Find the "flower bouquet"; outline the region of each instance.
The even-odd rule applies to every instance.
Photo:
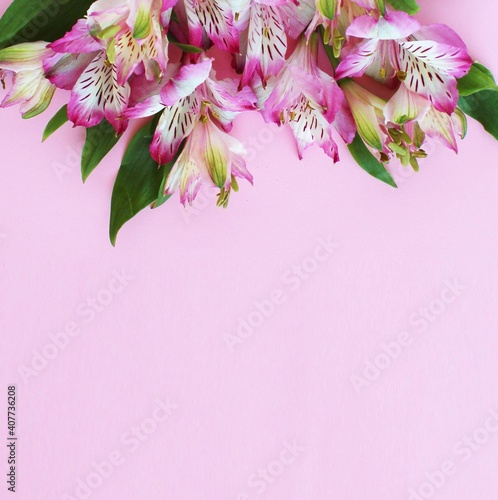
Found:
[[[236,116],[246,110],[258,110],[266,122],[291,127],[300,159],[309,146],[317,144],[334,163],[339,160],[336,139],[343,140],[359,166],[377,179],[396,187],[388,167],[393,160],[415,170],[426,156],[425,144],[432,139],[457,152],[457,139],[465,137],[468,115],[477,120],[498,140],[498,88],[489,69],[473,60],[461,38],[445,24],[422,25],[413,15],[420,11],[416,0],[96,0],[14,0],[0,20],[0,79],[5,90],[1,106],[19,105],[23,118],[31,118],[46,110],[57,88],[66,91],[68,102],[49,122],[43,136],[44,141],[66,122],[87,128],[81,164],[83,181],[88,177],[136,119],[150,118],[135,133],[128,144],[112,193],[110,235],[113,244],[122,225],[146,206],[159,207],[177,190],[182,204],[192,203],[203,184],[217,188],[219,206],[226,207],[240,180],[254,181],[246,163],[246,149],[230,132]],[[327,64],[319,63],[319,53],[328,55]],[[222,79],[217,74],[228,69],[230,76]]]

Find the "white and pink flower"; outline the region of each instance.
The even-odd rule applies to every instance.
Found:
[[[355,124],[347,108],[343,92],[333,78],[318,68],[317,59],[317,41],[315,36],[308,41],[303,37],[299,42],[295,50],[279,73],[267,98],[263,96],[264,104],[262,113],[266,121],[280,124],[288,124],[292,130],[297,143],[299,157],[302,158],[305,150],[312,145],[316,144],[323,149],[325,153],[335,161],[339,159],[337,145],[333,138],[333,128],[337,129],[342,138],[348,143],[353,140],[355,133]]]
[[[31,118],[45,111],[51,102],[56,87],[44,77],[43,62],[45,58],[53,53],[44,41],[20,44],[0,50],[0,80],[5,88],[5,80],[11,79],[13,84],[1,103],[0,107],[7,107],[20,104],[23,118]]]
[[[466,75],[473,63],[465,45],[455,32],[445,25],[434,25],[422,28],[416,20],[404,12],[391,11],[384,16],[377,17],[365,15],[354,20],[347,30],[347,35],[362,40],[352,47],[337,69],[337,78],[356,77],[365,74],[381,82],[397,80],[401,82],[400,92],[407,90],[429,100],[437,110],[450,114],[454,111],[458,100],[457,79]],[[406,102],[406,96],[400,95],[399,102]]]
[[[239,91],[237,81],[233,79],[217,80],[212,67],[212,59],[202,57],[197,64],[185,64],[179,67],[173,77],[169,79],[159,92],[130,108],[126,114],[129,119],[149,116],[162,112],[151,143],[151,155],[160,165],[176,160],[166,184],[166,191],[170,193],[180,188],[182,203],[192,203],[202,181],[220,188],[220,199],[226,204],[232,186],[236,186],[234,177],[242,177],[252,182],[252,177],[246,167],[244,159],[245,151],[241,144],[227,134],[231,129],[233,120],[241,111],[255,109],[256,97],[252,91],[246,87]],[[176,158],[182,142],[185,141],[185,147]]]
[[[87,18],[79,21],[68,34],[48,46],[56,53],[52,57],[45,59],[44,66],[47,78],[57,87],[71,91],[68,107],[68,118],[76,125],[91,127],[96,125],[105,119],[111,123],[119,135],[128,127],[124,114],[128,106],[130,94],[130,77],[136,72],[143,72],[148,80],[156,80],[161,78],[165,72],[168,60],[168,43],[165,31],[172,5],[165,1],[156,0],[152,1],[140,0],[127,1],[105,0],[98,0],[89,9]]]
[[[50,43],[44,41],[24,43],[0,50],[0,82],[4,87],[2,107],[19,104],[24,118],[35,116],[47,108],[57,87],[68,92],[67,117],[74,125],[89,128],[108,121],[118,136],[124,132],[131,120],[155,116],[155,129],[149,147],[151,159],[170,170],[163,183],[166,195],[179,191],[182,204],[192,203],[203,183],[219,190],[218,204],[226,207],[231,192],[238,189],[237,179],[254,180],[246,165],[244,145],[230,135],[234,119],[243,111],[258,110],[266,122],[289,126],[295,138],[300,159],[310,146],[317,145],[335,162],[340,159],[335,136],[341,137],[361,165],[362,156],[380,172],[379,178],[386,180],[385,170],[370,159],[368,151],[385,164],[396,158],[404,165],[418,169],[418,160],[426,156],[425,146],[429,137],[455,151],[466,130],[465,116],[460,110],[459,80],[472,71],[461,86],[470,93],[495,87],[491,76],[474,64],[462,39],[450,28],[440,23],[423,27],[418,20],[386,0],[95,0],[88,9],[86,16],[73,24],[64,36]],[[319,38],[330,60],[325,69],[319,65]],[[231,61],[233,72],[227,73],[217,64]],[[416,1],[402,9],[417,11]],[[62,109],[54,123],[66,118]]]

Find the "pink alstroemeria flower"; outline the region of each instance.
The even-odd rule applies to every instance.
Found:
[[[324,29],[324,43],[331,45],[334,49],[334,53],[335,57],[339,58],[345,39],[347,29],[354,19],[361,16],[374,11],[378,11],[378,6],[376,0],[316,0],[316,9],[315,14],[306,31],[306,36],[309,38],[314,31],[321,25]]]
[[[312,20],[315,13],[315,0],[289,0],[280,6],[280,10],[282,18],[286,27],[286,31],[289,37],[297,40]]]
[[[461,140],[465,137],[467,129],[467,118],[459,108],[455,108],[455,112],[450,115],[446,113],[438,111],[434,106],[429,106],[426,112],[420,116],[418,120],[406,123],[405,128],[410,134],[417,122],[422,131],[429,137],[458,154],[458,148],[457,135]]]
[[[235,15],[232,6],[232,2],[228,0],[184,0],[184,4],[190,37],[190,44],[203,48],[207,48],[203,42],[205,34],[219,49],[234,53],[239,52],[239,33],[235,25]]]
[[[357,131],[367,145],[371,148],[385,153],[385,142],[387,135],[387,129],[385,122],[384,110],[387,102],[352,80],[346,80],[341,83],[341,87],[350,108],[357,127]]]
[[[396,156],[404,166],[411,165],[416,172],[419,168],[418,161],[428,156],[424,149],[427,136],[458,153],[457,134],[462,138],[466,135],[466,119],[464,114],[457,109],[452,115],[439,111],[433,106],[429,106],[427,110],[418,120],[414,120],[401,125],[387,121],[387,138],[384,152],[381,156],[381,161],[388,161],[392,156]]]
[[[240,29],[244,48],[245,62],[243,69],[241,82],[243,86],[249,85],[256,78],[261,81],[265,88],[267,81],[271,76],[276,76],[284,64],[287,47],[287,36],[282,13],[280,8],[292,0],[248,0],[240,13],[241,19]]]
[[[458,150],[456,136],[465,136],[466,122],[464,115],[457,109],[451,116],[435,109],[428,100],[415,94],[417,102],[410,120],[406,120],[403,114],[403,121],[398,119],[399,114],[395,106],[374,94],[352,80],[345,80],[341,85],[357,125],[358,132],[367,146],[375,153],[379,154],[379,160],[388,163],[392,157],[397,157],[404,166],[410,165],[418,171],[418,160],[427,156],[423,149],[427,136],[457,152]]]
[[[465,45],[455,32],[445,25],[434,25],[422,28],[416,20],[404,12],[390,11],[384,16],[376,17],[368,15],[355,19],[347,30],[347,36],[362,39],[351,51],[339,65],[336,75],[341,78],[366,74],[382,82],[396,77],[409,91],[424,97],[430,101],[438,111],[450,114],[454,111],[458,100],[457,79],[465,75],[470,69],[472,62]]]
[[[262,114],[266,121],[280,124],[289,124],[296,139],[299,157],[302,159],[304,151],[313,144],[318,144],[335,162],[339,159],[337,146],[332,137],[333,124],[347,144],[353,140],[356,129],[355,125],[345,101],[344,95],[334,79],[319,69],[317,65],[317,39],[314,35],[309,41],[302,37],[293,53],[286,62],[276,79],[270,94],[265,100]]]
[[[214,186],[220,189],[217,205],[227,207],[231,190],[238,190],[236,178],[244,178],[252,184],[253,178],[247,168],[245,159],[247,152],[242,143],[217,127],[208,116],[206,107],[201,112],[199,119],[195,121],[193,128],[186,141],[185,146],[174,164],[165,184],[165,193],[171,194],[178,190],[180,191],[180,200],[182,204],[192,204],[202,184]]]
[[[219,204],[226,206],[231,189],[238,188],[234,177],[242,177],[252,182],[252,177],[246,167],[244,159],[245,151],[242,145],[228,134],[231,129],[234,118],[242,111],[256,109],[256,96],[247,86],[238,92],[238,83],[237,79],[216,80],[211,59],[203,58],[197,63],[180,66],[173,77],[157,92],[129,109],[126,114],[129,119],[150,116],[162,111],[152,141],[150,150],[153,158],[161,165],[176,160],[166,184],[166,192],[171,193],[179,188],[182,203],[192,203],[202,182],[220,188]],[[186,144],[177,159],[176,156],[184,139]]]
[[[126,112],[126,118],[140,118],[154,115],[162,111],[151,146],[151,155],[160,164],[169,163],[175,156],[182,141],[189,135],[202,113],[213,119],[227,132],[231,130],[233,120],[241,112],[245,110],[254,110],[256,106],[256,97],[250,88],[246,87],[238,91],[238,81],[234,79],[216,80],[215,74],[212,68],[212,59],[205,58],[194,64],[186,64],[178,68],[175,75],[156,92],[150,92],[151,96],[137,103]]]
[[[0,80],[5,89],[5,81],[6,77],[12,77],[12,86],[0,105],[1,108],[19,104],[23,118],[27,119],[42,113],[49,105],[56,88],[44,77],[43,60],[52,53],[45,42],[33,42],[31,43],[23,43],[0,50]]]
[[[129,79],[135,72],[143,72],[148,80],[159,80],[166,70],[168,58],[167,53],[168,44],[164,24],[168,22],[174,1],[158,0],[98,0],[90,8],[86,19],[80,20],[68,34],[48,46],[57,53],[45,61],[45,70],[48,79],[58,87],[72,91],[68,105],[68,117],[74,124],[89,127],[97,125],[105,118],[112,124],[118,134],[123,132],[127,126],[127,121],[124,117],[130,95]]]

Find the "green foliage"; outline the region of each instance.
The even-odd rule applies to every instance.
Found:
[[[104,119],[99,125],[92,127],[86,129],[86,139],[81,158],[81,168],[82,178],[84,182],[107,154],[108,154],[117,143],[121,136],[116,135],[114,128]]]
[[[420,11],[420,7],[416,0],[388,0],[388,3],[397,10],[403,11],[413,15]]]
[[[90,0],[14,0],[10,5],[0,20],[0,48],[6,47],[20,43],[41,40],[50,42],[62,37],[80,18],[84,17],[89,7],[94,2]]]
[[[397,187],[397,186],[394,180],[383,164],[376,159],[366,146],[360,136],[356,134],[355,138],[348,148],[351,154],[360,167],[362,168],[372,176],[393,187]]]
[[[61,127],[68,121],[67,110],[67,105],[64,105],[54,116],[48,123],[43,133],[42,142],[46,140],[56,131]]]
[[[112,195],[110,225],[110,242],[115,245],[118,232],[124,224],[149,205],[159,206],[170,197],[162,195],[161,188],[164,184],[164,180],[171,170],[174,161],[166,165],[158,166],[151,156],[149,149],[157,122],[157,117],[138,131],[129,144],[115,182]]]

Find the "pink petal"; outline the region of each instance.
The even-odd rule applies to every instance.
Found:
[[[234,53],[239,52],[239,41],[238,32],[234,25],[234,18],[232,10],[227,0],[185,0],[185,6],[187,14],[189,30],[192,44],[198,46],[202,46],[202,34],[204,29],[207,35],[218,48]]]
[[[208,78],[210,72],[212,67],[212,59],[206,59],[197,64],[187,64],[181,67],[177,74],[164,86],[161,92],[161,99],[164,105],[170,106],[175,104],[179,100],[189,95]]]
[[[98,52],[86,54],[67,54],[63,55],[58,53],[44,61],[45,76],[55,85],[59,88],[67,90],[72,90],[82,73],[96,56]]]
[[[378,50],[380,43],[377,39],[367,39],[356,45],[352,51],[341,61],[335,72],[336,77],[338,80],[346,77],[361,76],[366,72],[370,65],[374,64],[376,59],[382,56],[380,49]]]
[[[242,78],[242,85],[247,85],[252,79],[256,71],[265,83],[271,75],[277,75],[284,64],[287,47],[287,38],[282,20],[277,9],[263,5],[258,4],[254,4],[251,10],[251,18],[249,23],[247,57]]]
[[[101,50],[105,46],[102,42],[94,38],[90,33],[87,19],[80,19],[73,27],[71,31],[67,33],[61,38],[51,43],[49,46],[53,51],[61,53],[89,53]]]
[[[171,162],[176,154],[181,143],[192,131],[198,119],[199,108],[200,104],[196,95],[193,94],[181,99],[172,106],[168,106],[163,112],[158,123],[151,145],[150,151],[153,158],[160,164],[165,164]]]
[[[315,0],[301,0],[297,1],[288,1],[284,6],[283,4],[280,8],[287,32],[290,37],[295,39],[299,37],[309,24],[313,18],[316,11],[316,5]]]
[[[427,113],[423,120],[420,123],[421,128],[428,136],[437,140],[447,147],[458,153],[458,143],[455,134],[454,125],[451,116],[445,113],[441,113],[432,107]]]
[[[212,78],[207,78],[205,85],[205,97],[211,104],[210,111],[217,121],[227,133],[231,128],[232,122],[239,113],[246,110],[254,110],[257,106],[257,98],[252,89],[248,87],[244,87],[238,91],[238,83],[236,79],[227,79],[218,81]]]
[[[399,45],[413,57],[409,59],[418,61],[426,70],[428,65],[438,72],[453,76],[459,78],[468,73],[473,62],[466,50],[453,46],[428,40],[416,41],[411,41],[401,42]],[[400,57],[405,57],[402,53]]]
[[[120,86],[117,82],[116,69],[114,65],[109,65],[104,52],[98,54],[81,75],[72,91],[68,106],[68,118],[77,126],[91,127],[97,125],[105,118],[112,124],[118,134],[122,133],[127,128],[127,121],[123,116],[128,104],[130,89],[129,85]]]
[[[406,85],[401,85],[397,92],[391,98],[386,105],[384,109],[384,115],[387,122],[391,122],[397,124],[403,124],[409,121],[416,120],[424,116],[431,106],[429,100],[407,89]]]
[[[442,24],[434,24],[422,27],[418,32],[414,33],[414,37],[418,40],[430,40],[462,49],[467,50],[467,47],[461,38],[453,29],[446,25]]]
[[[392,40],[405,38],[420,29],[420,25],[418,21],[405,12],[399,11],[391,11],[386,14],[386,16],[377,18],[369,15],[360,16],[354,20],[348,28],[346,32],[348,36],[353,36],[359,38],[364,38],[382,40]]]
[[[399,61],[400,70],[406,72],[406,78],[403,83],[411,91],[425,97],[431,101],[438,110],[451,114],[454,110],[457,104],[458,98],[457,83],[455,78],[444,70],[448,68],[448,64],[444,57],[441,57],[441,64],[444,69],[440,71],[429,64],[432,60],[427,57],[427,64],[420,56],[417,52],[413,52],[418,46],[413,44],[422,42],[407,42],[403,44],[400,44]],[[452,72],[459,71],[455,67]]]

